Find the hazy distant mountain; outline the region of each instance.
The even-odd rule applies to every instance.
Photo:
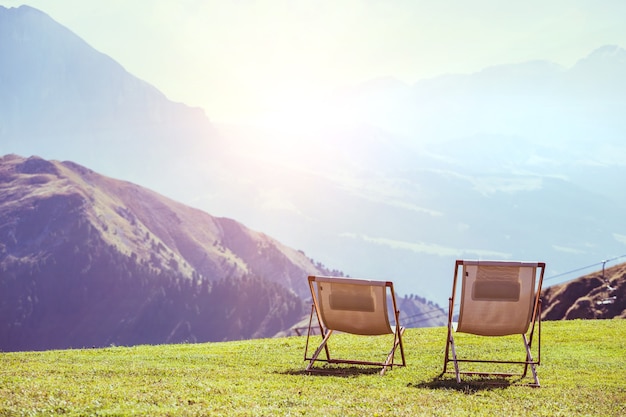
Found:
[[[148,159],[154,164],[176,166],[180,148],[198,150],[213,138],[212,127],[202,110],[168,100],[159,90],[128,73],[119,63],[89,46],[86,42],[39,10],[27,6],[8,8],[0,7],[0,153],[37,154],[55,158],[79,161],[97,169],[106,168],[122,178],[138,171],[135,166]]]
[[[412,85],[385,80],[358,85],[337,95],[336,99],[344,107],[350,109],[355,118],[363,122],[402,136],[407,140],[416,144],[442,142],[483,134],[524,137],[531,142],[560,148],[568,144],[598,144],[598,134],[602,135],[602,143],[620,143],[621,134],[626,126],[620,110],[626,101],[626,51],[619,46],[607,45],[599,48],[580,60],[570,69],[545,61],[536,61],[494,66],[472,74],[452,74],[421,80]]]
[[[567,283],[550,287],[542,292],[542,317],[547,320],[578,319],[599,319],[626,318],[626,262],[618,265],[586,275]]]

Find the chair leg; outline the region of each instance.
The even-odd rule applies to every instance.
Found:
[[[536,370],[536,366],[532,359],[531,349],[525,334],[522,335],[527,354],[526,357],[526,362],[522,379],[526,376],[528,366],[530,365],[531,370],[535,383],[534,385],[538,387],[540,386]]]
[[[406,366],[406,362],[403,344],[402,336],[405,330],[405,328],[403,327],[401,327],[398,336],[398,341],[400,348],[401,355],[402,361],[402,366]]]
[[[444,375],[447,371],[447,367],[449,360],[450,337],[450,333],[448,329],[448,334],[447,334],[445,351],[443,369],[441,375]]]
[[[457,359],[455,346],[454,339],[454,338],[451,332],[449,341],[452,353],[452,356],[455,370],[456,378],[457,383],[461,383],[460,373],[459,366]]]
[[[315,304],[312,304],[311,309],[309,322],[308,326],[306,343],[305,347],[304,360],[309,360],[308,356],[308,351],[309,343],[311,335],[312,327],[313,313],[315,310]],[[319,321],[319,316],[318,318],[318,323],[319,327],[320,335],[324,335],[325,330]],[[325,345],[325,351],[327,360],[330,360],[330,353],[327,345]]]
[[[449,360],[449,355],[450,341],[452,334],[451,319],[452,321],[452,305],[453,299],[449,297],[449,301],[448,324],[448,328],[446,342],[443,371],[442,370],[441,377],[447,372],[447,367]]]
[[[304,357],[305,361],[307,358],[308,350],[310,337],[311,335],[311,331],[312,319],[313,315],[314,305],[312,305],[311,309],[310,318],[307,331],[307,335],[305,348]]]
[[[439,377],[442,377],[447,371],[447,366],[450,361],[452,361],[454,365],[454,370],[456,377],[457,384],[461,382],[460,376],[460,372],[456,354],[454,339],[450,324],[448,327],[448,333],[445,351],[444,363],[443,370]],[[450,359],[450,352],[452,356],[452,359]]]
[[[393,367],[393,363],[396,349],[400,346],[403,363],[402,362],[403,367],[405,364],[404,355],[401,337],[405,329],[401,328],[401,329],[397,330],[394,340],[394,344],[391,350],[388,355],[386,360],[381,370],[380,374],[382,377],[385,373],[388,367]]]
[[[314,354],[311,358],[309,363],[306,368],[306,371],[310,371],[315,361],[323,349],[325,348],[328,341],[333,331],[334,330],[328,330],[328,331],[319,347],[316,350]]]

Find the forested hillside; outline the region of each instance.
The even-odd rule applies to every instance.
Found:
[[[299,294],[305,290],[305,278],[308,273],[329,273],[320,264],[316,265],[301,252],[285,247],[267,236],[250,230],[230,219],[218,218],[181,205],[133,184],[104,177],[76,164],[53,162],[34,157],[5,156],[0,161],[0,350],[23,350],[94,346],[229,340],[269,336],[289,326],[304,314]]]
[[[595,319],[626,318],[626,262],[606,269],[597,271],[566,283],[549,287],[544,290],[542,295],[543,303],[543,318],[547,320],[576,319]]]

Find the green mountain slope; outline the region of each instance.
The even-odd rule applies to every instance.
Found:
[[[193,341],[213,341],[269,336],[291,325],[303,315],[300,297],[306,291],[306,274],[328,272],[298,251],[287,247],[265,235],[251,230],[231,219],[213,217],[130,183],[109,178],[72,163],[7,156],[0,160],[0,350],[21,350]]]

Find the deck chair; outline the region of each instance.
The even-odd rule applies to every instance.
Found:
[[[305,370],[311,372],[316,370],[313,366],[316,361],[332,363],[381,366],[380,376],[384,374],[389,367],[406,365],[402,339],[404,328],[399,325],[399,311],[396,305],[395,295],[392,282],[354,279],[334,277],[309,276],[308,280],[312,298],[312,303],[304,359],[309,362]],[[367,336],[384,335],[388,334],[393,335],[393,345],[385,361],[376,362],[368,361],[331,358],[328,342],[334,331]],[[322,341],[311,357],[308,356],[309,340],[311,335],[313,323],[313,311],[316,316]],[[387,305],[388,289],[392,306],[392,312],[394,325],[391,324]],[[394,359],[396,350],[399,345],[402,363],[395,363]],[[325,359],[320,358],[321,351],[325,351]]]
[[[545,267],[545,263],[538,262],[487,261],[457,260],[455,267],[452,295],[449,300],[448,327],[443,370],[442,376],[446,373],[449,362],[453,362],[457,383],[461,383],[461,374],[472,375],[503,377],[519,376],[524,379],[530,366],[534,382],[527,385],[540,387],[535,366],[540,365],[541,341],[541,304],[540,295]],[[525,351],[523,355],[524,359],[514,360],[505,360],[493,358],[459,359],[454,337],[455,332],[467,333],[482,336],[500,336],[521,335]],[[467,372],[459,370],[461,364],[466,362],[505,364],[518,364],[523,366],[523,373]],[[532,358],[531,350],[536,324],[538,329],[537,338],[536,359]],[[461,281],[460,296],[458,294],[458,281]],[[458,313],[458,324],[452,321]],[[458,312],[455,309],[458,303]]]

